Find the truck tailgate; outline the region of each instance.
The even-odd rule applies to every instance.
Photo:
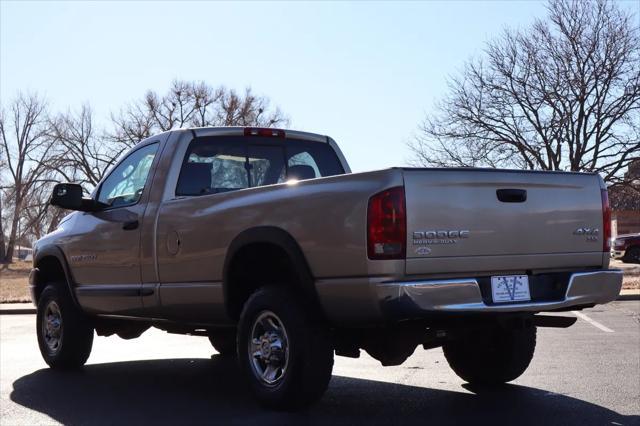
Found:
[[[478,271],[519,270],[602,265],[602,208],[600,178],[594,174],[556,173],[462,169],[404,169],[404,177],[407,219],[407,274],[426,274],[442,272],[462,272],[467,269]]]

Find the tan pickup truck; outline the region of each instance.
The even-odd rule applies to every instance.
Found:
[[[421,345],[426,349],[442,346],[448,362],[459,376],[470,383],[501,384],[523,374],[533,356],[537,327],[569,327],[574,317],[539,315],[551,311],[578,310],[614,300],[621,289],[621,271],[609,270],[610,215],[605,186],[598,174],[472,169],[425,169],[397,168],[353,174],[335,142],[329,137],[296,131],[255,128],[198,128],[169,131],[140,142],[117,163],[87,199],[78,184],[57,184],[50,204],[73,210],[54,232],[37,241],[30,281],[34,303],[38,306],[37,327],[39,346],[45,361],[53,368],[79,367],[89,358],[94,334],[135,338],[152,326],[174,333],[208,336],[220,355],[236,357],[251,389],[262,404],[275,408],[293,408],[310,404],[321,396],[330,382],[334,354],[358,358],[362,348],[384,365],[399,365]]]

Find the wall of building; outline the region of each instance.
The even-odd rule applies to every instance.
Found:
[[[632,211],[628,210],[626,211],[616,211],[612,212],[612,232],[614,236],[625,234],[640,233],[640,211]]]

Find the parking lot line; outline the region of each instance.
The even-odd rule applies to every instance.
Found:
[[[571,311],[575,316],[589,323],[595,327],[605,332],[613,333],[615,331],[603,325],[587,316],[587,315],[577,311]]]

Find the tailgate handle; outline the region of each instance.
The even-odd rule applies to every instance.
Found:
[[[502,202],[513,203],[518,203],[525,202],[527,198],[527,191],[520,189],[498,189],[496,192],[498,200]]]

